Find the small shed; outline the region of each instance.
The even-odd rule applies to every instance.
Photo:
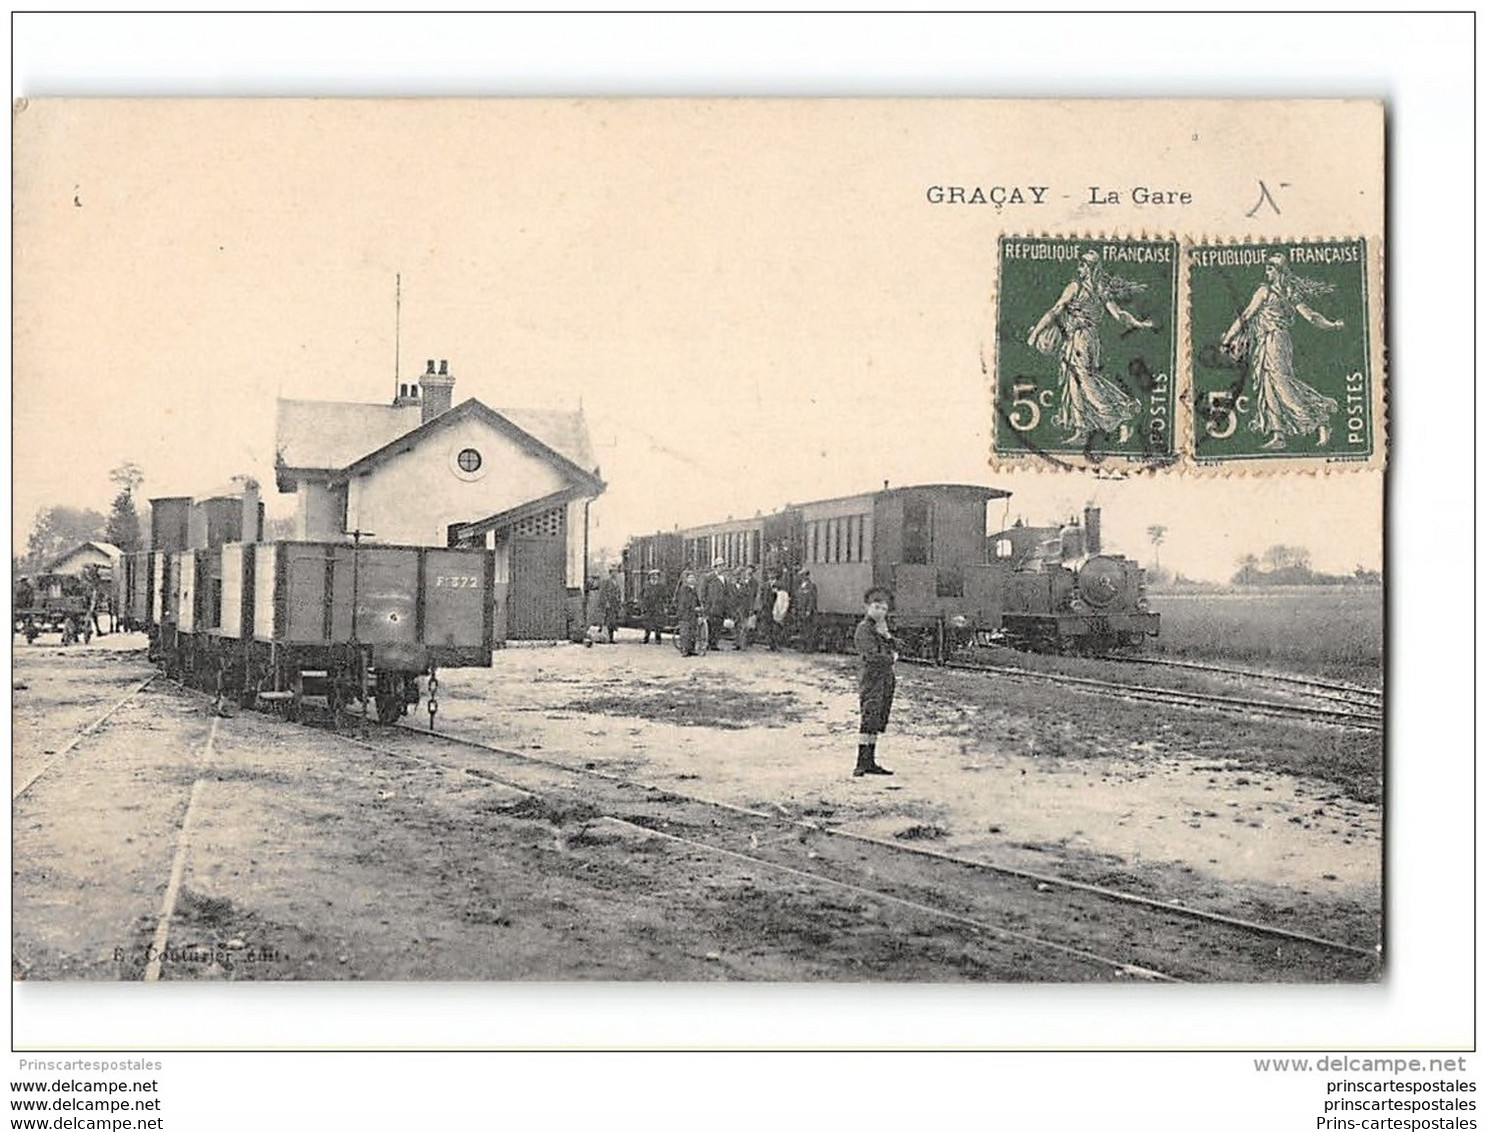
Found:
[[[105,580],[111,577],[113,569],[123,555],[123,551],[115,545],[100,541],[85,541],[46,565],[43,573],[81,576],[91,567],[97,566]]]

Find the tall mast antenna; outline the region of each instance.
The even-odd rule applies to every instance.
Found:
[[[401,300],[400,273],[396,274],[395,323],[395,389],[397,388],[400,377],[400,314]]]

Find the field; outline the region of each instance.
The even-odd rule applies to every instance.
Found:
[[[1384,591],[1376,587],[1310,587],[1259,588],[1252,591],[1204,593],[1156,593],[1151,596],[1151,607],[1162,615],[1161,636],[1148,648],[1151,655],[1206,660],[1228,660],[1373,684],[1382,683]]]

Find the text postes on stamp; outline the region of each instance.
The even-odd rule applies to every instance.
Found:
[[[1375,450],[1375,402],[1370,357],[1366,243],[1359,239],[1333,242],[1229,244],[1191,247],[1187,256],[1191,320],[1186,348],[1190,353],[1193,393],[1193,455],[1200,462],[1278,459],[1364,460]]]
[[[1164,465],[1174,457],[1177,245],[1175,241],[1005,237],[1000,240],[996,338],[994,447],[997,457],[1040,456],[1057,462],[1119,459]]]

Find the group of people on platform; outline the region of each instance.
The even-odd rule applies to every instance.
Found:
[[[814,652],[818,645],[817,590],[808,570],[799,571],[792,588],[784,571],[768,569],[761,580],[749,564],[730,570],[720,557],[702,577],[695,569],[685,571],[674,592],[665,587],[660,570],[651,570],[638,596],[645,643],[659,642],[674,610],[676,643],[685,656],[720,649],[726,622],[731,622],[735,650],[745,650],[754,639],[762,640],[772,652],[793,637],[798,637],[801,649]],[[609,642],[624,616],[623,585],[617,566],[602,581],[598,590],[599,622]]]

